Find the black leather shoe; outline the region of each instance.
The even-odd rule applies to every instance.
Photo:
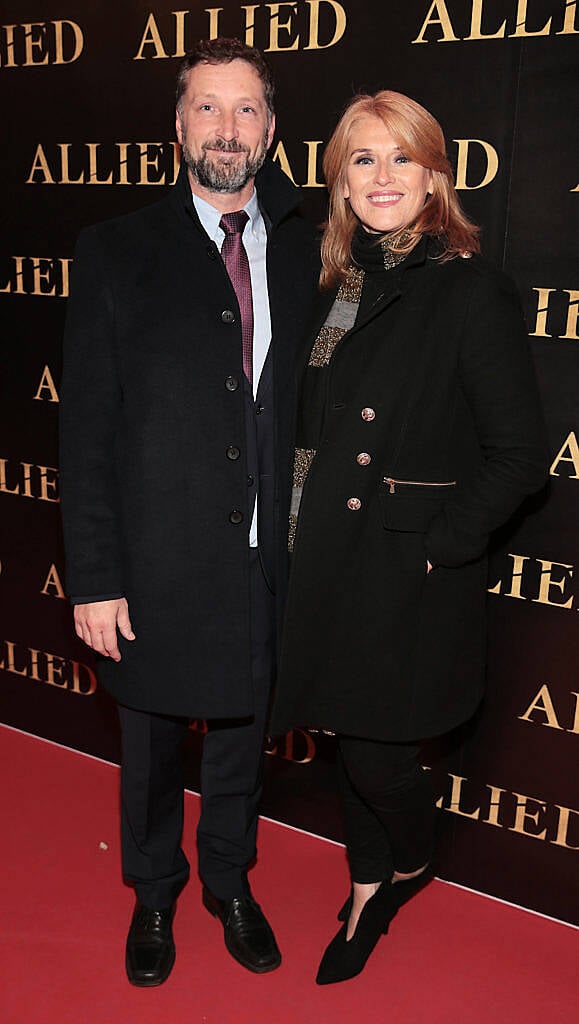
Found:
[[[271,928],[258,904],[249,895],[229,900],[221,900],[216,897],[204,885],[202,898],[205,908],[214,916],[219,918],[223,924],[225,945],[230,953],[242,966],[256,973],[265,973],[276,969],[281,964],[281,955]]]
[[[126,943],[126,970],[129,981],[134,985],[144,987],[152,987],[162,984],[170,974],[175,960],[175,948],[172,930],[172,922],[175,910],[175,905],[165,909],[155,910],[148,908],[137,902],[133,915]]]

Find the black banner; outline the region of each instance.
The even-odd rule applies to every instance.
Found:
[[[576,508],[579,495],[578,347],[579,335],[579,279],[576,254],[579,165],[576,155],[579,4],[573,0],[288,0],[278,3],[196,3],[180,10],[166,1],[87,4],[76,0],[3,0],[0,30],[0,77],[5,143],[1,158],[5,208],[0,249],[0,293],[3,310],[3,395],[0,413],[0,716],[6,723],[113,761],[120,756],[115,706],[97,686],[91,653],[75,636],[63,589],[64,569],[59,519],[57,429],[61,339],[74,242],[82,227],[155,201],[174,180],[180,155],[174,137],[174,78],[180,55],[201,36],[234,35],[262,48],[276,75],[278,132],[270,154],[303,191],[304,209],[317,222],[326,214],[321,162],[324,145],[344,105],[355,91],[391,88],[411,95],[434,113],[444,128],[461,198],[469,214],[483,226],[483,253],[513,275],[522,296],[545,407],[552,455],[550,486],[495,538],[489,578],[489,663],[487,699],[474,722],[424,751],[442,806],[438,871],[442,877],[569,921],[571,876],[579,844],[579,799],[575,783],[579,729],[579,592],[574,572],[579,556]],[[330,837],[341,838],[332,771],[333,739],[297,731],[268,749],[264,814]],[[188,759],[188,783],[195,789],[202,723],[193,723]]]

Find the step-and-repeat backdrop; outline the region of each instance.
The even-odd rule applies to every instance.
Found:
[[[321,171],[323,148],[343,106],[353,93],[386,87],[407,93],[432,110],[444,127],[463,204],[483,228],[484,253],[512,274],[520,289],[545,407],[551,447],[550,483],[496,539],[489,577],[489,639],[488,697],[477,719],[451,737],[424,750],[440,799],[439,875],[564,920],[572,920],[572,880],[579,847],[579,800],[575,783],[579,732],[579,604],[577,511],[579,496],[579,421],[578,402],[579,280],[576,257],[579,192],[577,81],[579,5],[575,0],[291,0],[245,4],[232,0],[180,4],[166,0],[99,0],[1,0],[0,77],[3,121],[0,293],[3,316],[0,424],[0,717],[6,724],[117,762],[119,741],[114,705],[97,687],[92,653],[76,638],[63,588],[64,568],[60,528],[57,435],[61,339],[75,238],[82,227],[152,202],[174,182],[180,156],[174,138],[173,88],[178,59],[199,37],[236,36],[264,50],[277,79],[278,132],[271,155],[302,190],[306,215],[321,222],[326,200]],[[268,747],[265,815],[340,840],[340,821],[333,788],[333,739],[298,731]],[[203,723],[192,723],[187,782],[195,789]]]

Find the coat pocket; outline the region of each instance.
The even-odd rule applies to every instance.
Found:
[[[379,496],[382,514],[382,521],[385,529],[403,532],[426,532],[431,521],[447,502],[457,481],[436,482],[403,480],[385,476],[379,487]]]

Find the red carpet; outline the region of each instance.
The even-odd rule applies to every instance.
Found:
[[[100,762],[0,726],[2,757],[2,977],[0,983],[0,1021],[4,1024],[284,1024],[356,1024],[360,1021],[406,1024],[570,1024],[577,1020],[576,930],[436,881],[400,913],[361,977],[339,985],[321,988],[313,982],[322,949],[337,928],[335,915],[348,887],[343,849],[269,822],[261,822],[260,860],[250,879],[256,896],[268,912],[284,956],[282,968],[266,976],[253,976],[230,959],[223,946],[221,926],[201,908],[199,882],[194,876],[180,900],[175,925],[178,961],[168,982],[158,989],[140,990],[130,987],[124,976],[124,939],[133,903],[132,892],[121,884],[117,805],[118,770]],[[199,801],[188,796],[185,848],[194,864],[194,831]]]

